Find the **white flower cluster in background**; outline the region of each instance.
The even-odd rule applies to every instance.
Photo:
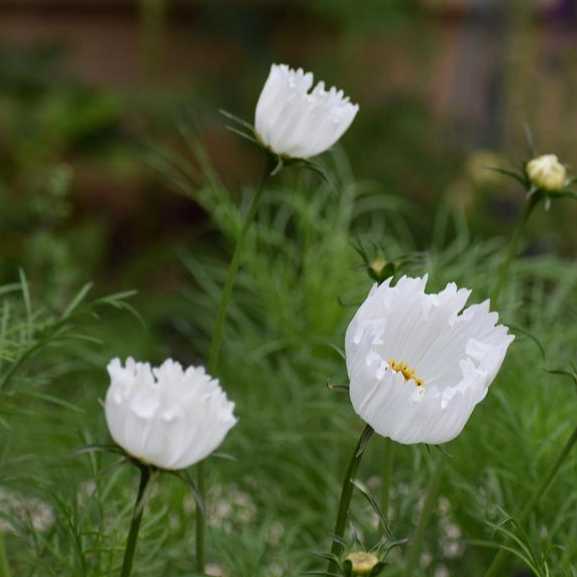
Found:
[[[0,532],[7,533],[19,533],[21,528],[30,528],[38,532],[46,532],[54,525],[55,517],[52,507],[39,498],[26,496],[14,491],[4,488],[0,488]]]

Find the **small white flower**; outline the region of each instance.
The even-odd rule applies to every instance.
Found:
[[[108,366],[111,383],[106,396],[105,411],[108,427],[114,441],[130,455],[144,463],[171,470],[183,469],[202,460],[217,448],[237,421],[233,414],[234,404],[228,400],[218,381],[211,378],[202,367],[188,367],[185,371],[180,364],[169,359],[160,366],[152,368],[148,363],[138,363],[129,357],[124,368],[119,359],[112,360]]]
[[[273,64],[257,104],[255,116],[255,130],[262,143],[277,155],[293,158],[306,159],[322,153],[335,144],[349,127],[358,111],[358,105],[352,104],[344,94],[333,87],[329,90],[325,89],[324,82],[320,82],[310,91],[313,84],[313,74],[309,72],[305,73],[302,69],[294,70],[283,64]]]
[[[560,191],[567,183],[567,172],[565,166],[559,162],[558,157],[553,154],[548,154],[536,158],[528,162],[526,166],[526,171],[528,176],[532,183],[538,188],[550,192]]]
[[[447,442],[459,435],[476,405],[484,398],[502,363],[513,336],[509,335],[506,327],[497,324],[498,314],[489,312],[489,301],[463,309],[471,291],[458,288],[452,282],[439,294],[425,294],[427,276],[420,278],[402,277],[394,287],[389,279],[379,286],[375,285],[349,325],[346,335],[346,358],[352,404],[355,410],[378,434],[403,444],[424,443],[437,444]]]

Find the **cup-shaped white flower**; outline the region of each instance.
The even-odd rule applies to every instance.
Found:
[[[513,337],[504,326],[497,324],[498,314],[489,310],[489,300],[463,309],[470,294],[468,289],[458,289],[454,283],[448,284],[444,290],[436,294],[425,294],[427,279],[425,275],[421,278],[403,277],[392,287],[390,278],[379,286],[374,286],[349,325],[346,335],[346,360],[350,383],[350,397],[356,413],[379,434],[403,444],[423,443],[436,444],[447,442],[459,435],[477,404],[484,398],[502,363]]]
[[[118,358],[113,360],[107,365],[111,381],[105,400],[105,414],[110,433],[115,442],[130,455],[143,463],[170,470],[183,469],[202,460],[217,448],[237,421],[233,414],[234,404],[228,400],[217,380],[211,378],[202,367],[188,367],[185,371],[180,364],[169,359],[159,367],[152,367],[147,363],[139,363],[129,358],[124,367]]]
[[[349,127],[358,111],[358,105],[352,104],[342,91],[333,87],[327,91],[323,82],[319,82],[311,91],[313,84],[313,74],[309,72],[305,73],[302,69],[294,70],[283,64],[273,64],[257,104],[255,116],[255,131],[262,144],[279,156],[301,159],[306,159],[322,153],[334,145]]]

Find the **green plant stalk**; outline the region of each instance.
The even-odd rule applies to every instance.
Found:
[[[331,550],[331,555],[337,558],[341,555],[343,546],[342,541],[345,531],[347,518],[354,486],[352,482],[355,476],[368,442],[374,431],[369,425],[366,425],[359,439],[347,468],[343,482],[334,532]],[[339,568],[335,559],[334,559],[329,562],[327,574],[335,574]]]
[[[233,254],[228,268],[226,277],[218,308],[217,318],[214,326],[208,358],[208,370],[210,374],[214,374],[217,370],[221,351],[228,309],[231,301],[233,289],[240,266],[242,251],[245,239],[254,219],[267,181],[270,175],[270,162],[267,161],[265,170],[259,186],[253,196],[239,235],[237,239]]]
[[[390,499],[390,493],[392,481],[393,459],[394,446],[392,441],[389,437],[384,439],[383,456],[383,478],[381,507],[384,518],[388,523]]]
[[[150,467],[143,465],[140,466],[140,480],[134,508],[132,520],[127,540],[121,573],[121,577],[129,577],[131,573],[138,537],[140,527],[142,519],[144,506],[143,499],[151,474]]]
[[[205,541],[206,521],[204,513],[200,506],[196,505],[196,530],[195,534],[196,556],[196,563],[198,575],[204,575],[206,563],[205,556]],[[197,465],[197,489],[200,497],[204,502],[205,496],[205,479],[204,462],[199,462]]]
[[[417,568],[421,553],[424,541],[426,529],[429,523],[434,510],[444,469],[444,460],[441,456],[436,464],[420,514],[417,526],[407,554],[407,561],[405,575],[408,577],[413,577]]]
[[[11,573],[6,552],[4,535],[0,530],[0,577],[11,577]]]
[[[233,289],[240,266],[242,251],[245,239],[254,219],[266,184],[271,174],[271,159],[267,157],[264,173],[259,186],[253,196],[234,249],[233,255],[229,264],[225,281],[219,304],[217,316],[212,335],[208,358],[208,372],[212,375],[216,375],[223,341],[227,314],[231,302]],[[204,574],[205,560],[205,516],[199,509],[196,516],[196,533],[195,538],[197,571],[202,575]],[[197,465],[197,483],[200,500],[205,501],[205,466],[202,462]]]
[[[0,383],[0,391],[8,389],[8,385],[14,375],[24,363],[26,360],[32,356],[46,344],[45,341],[43,341],[31,347],[22,353],[18,358],[12,365],[5,374]]]
[[[552,484],[561,467],[577,442],[577,427],[576,427],[547,475],[531,496],[521,511],[518,517],[518,523],[524,524],[537,504]],[[501,548],[494,558],[484,577],[496,577],[501,574],[501,570],[508,553],[506,550]]]
[[[495,305],[497,304],[508,277],[511,265],[518,252],[518,247],[524,232],[525,227],[534,209],[542,198],[540,192],[534,192],[529,197],[524,207],[521,217],[516,226],[510,241],[507,247],[506,255],[499,268],[497,284],[493,296],[493,301]]]

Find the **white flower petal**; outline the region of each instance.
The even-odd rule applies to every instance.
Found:
[[[129,454],[143,462],[165,469],[175,470],[185,468],[205,458],[217,448],[237,421],[233,414],[234,404],[229,401],[216,380],[212,379],[202,367],[190,367],[185,371],[180,364],[169,359],[159,367],[151,368],[149,364],[137,363],[129,357],[124,368],[118,358],[111,361],[108,366],[111,383],[106,396],[105,411],[108,427],[113,440]]]
[[[350,103],[343,93],[333,88],[326,90],[322,81],[311,91],[314,76],[300,69],[294,70],[283,64],[279,65],[273,64],[258,101],[255,113],[255,130],[262,143],[278,155],[294,158],[309,158],[320,154],[335,144],[349,127],[358,111],[358,105]]]
[[[427,276],[420,278],[402,277],[394,287],[389,280],[378,287],[374,286],[350,323],[345,338],[347,368],[350,381],[350,396],[355,411],[380,434],[401,443],[442,443],[451,440],[461,432],[476,405],[484,398],[502,363],[513,338],[502,325],[497,325],[498,315],[489,311],[489,301],[463,309],[470,294],[467,289],[458,289],[453,282],[437,294],[425,294]]]

